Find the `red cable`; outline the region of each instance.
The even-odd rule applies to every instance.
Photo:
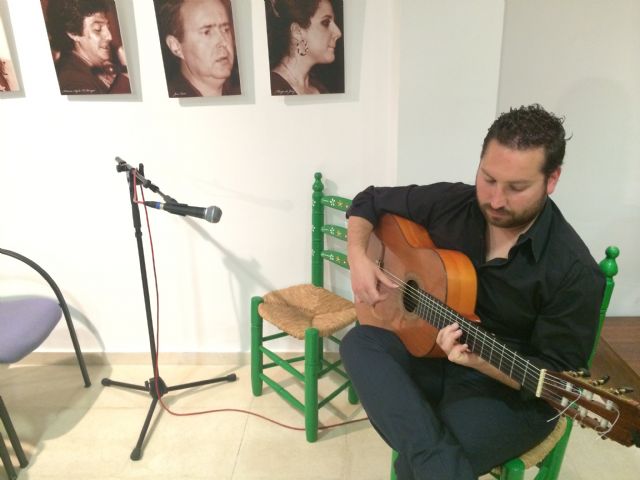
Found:
[[[183,413],[173,411],[163,402],[158,380],[160,376],[159,371],[160,333],[159,310],[159,287],[155,259],[155,255],[147,207],[145,203],[144,190],[140,190],[142,198],[142,202],[138,201],[137,192],[136,176],[134,171],[133,179],[134,183],[134,197],[133,202],[144,206],[146,222],[150,246],[156,296],[156,350],[154,374],[154,386],[156,390],[156,394],[160,404],[165,411],[174,416],[192,416],[210,413],[227,412],[234,412],[252,415],[280,426],[291,430],[304,431],[305,427],[297,427],[285,424],[260,414],[243,409],[227,408],[213,409],[209,410]],[[327,429],[367,420],[367,417],[324,426],[318,426],[319,430]]]

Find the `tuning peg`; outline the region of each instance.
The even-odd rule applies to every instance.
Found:
[[[589,383],[594,386],[599,386],[603,385],[609,381],[610,380],[610,376],[609,375],[605,375],[599,379],[598,379],[593,380]]]
[[[590,371],[584,368],[582,368],[576,371],[570,371],[567,373],[571,376],[578,378],[586,378],[591,376]]]
[[[634,391],[633,388],[629,387],[621,387],[617,388],[610,388],[609,391],[615,395],[623,395],[628,393],[632,393]]]

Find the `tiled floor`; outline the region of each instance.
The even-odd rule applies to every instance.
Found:
[[[144,448],[142,460],[132,461],[129,457],[145,418],[151,398],[147,393],[100,385],[103,377],[140,385],[151,376],[150,368],[142,365],[90,365],[93,386],[84,389],[77,366],[46,365],[0,366],[0,391],[10,412],[30,461],[29,466],[20,472],[19,480],[211,479],[220,480],[381,480],[389,478],[390,451],[366,421],[323,431],[315,444],[306,443],[303,432],[290,430],[255,416],[239,412],[219,412],[193,416],[175,416],[157,409]],[[267,388],[263,396],[255,398],[251,393],[249,367],[245,365],[161,365],[161,376],[169,386],[235,373],[240,377],[234,382],[170,392],[162,398],[169,407],[179,413],[228,408],[251,411],[290,425],[302,427],[304,422],[301,416]],[[561,480],[637,479],[640,471],[640,449],[624,448],[610,441],[599,440],[590,430],[574,429],[561,474]],[[331,424],[364,417],[362,408],[348,404],[346,394],[342,394],[321,414],[321,424]],[[0,466],[0,480],[7,478]]]

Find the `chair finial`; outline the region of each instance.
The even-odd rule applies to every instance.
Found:
[[[619,248],[615,246],[610,246],[605,249],[606,258],[601,261],[599,265],[601,269],[605,274],[606,276],[610,278],[614,276],[618,273],[618,267],[617,263],[615,259],[619,256],[620,252]]]
[[[322,175],[320,172],[316,172],[314,175],[315,180],[312,187],[314,192],[322,192],[324,188],[324,186],[321,180],[322,179]]]

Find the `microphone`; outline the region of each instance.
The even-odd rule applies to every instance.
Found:
[[[164,203],[152,201],[145,201],[144,204],[149,207],[166,211],[170,213],[185,216],[189,216],[201,218],[211,223],[216,223],[220,220],[222,213],[221,209],[216,206],[202,207],[193,207],[185,204],[173,203]]]

